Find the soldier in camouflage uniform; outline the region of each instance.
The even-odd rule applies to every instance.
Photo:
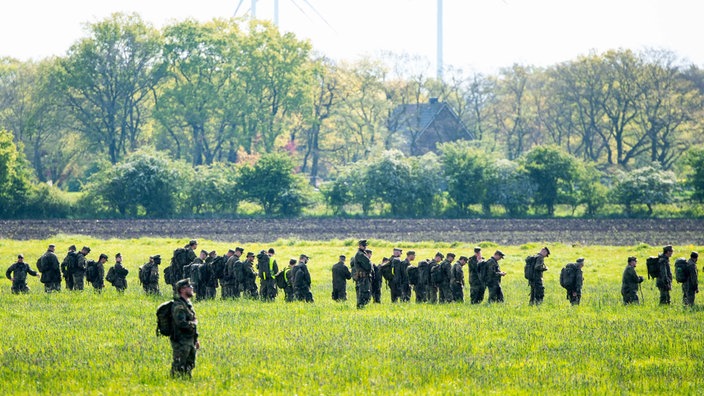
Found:
[[[585,259],[581,257],[576,260],[576,263],[571,263],[566,266],[570,272],[570,287],[566,291],[567,299],[570,301],[571,305],[579,305],[581,301],[581,294],[583,283],[583,268]]]
[[[498,263],[505,256],[503,252],[497,250],[492,257],[487,260],[485,264],[486,265],[487,277],[486,285],[489,291],[488,303],[499,302],[504,302],[504,297],[501,286],[501,278],[507,274],[501,270]]]
[[[347,301],[346,286],[347,280],[351,279],[351,273],[349,269],[345,264],[346,256],[340,254],[338,263],[333,265],[331,270],[332,274],[332,299],[335,301]]]
[[[229,249],[228,256],[225,266],[222,282],[222,297],[223,299],[240,297],[239,284],[235,267],[236,267],[235,263],[239,261],[243,252],[243,248],[236,246],[235,250]],[[241,262],[240,267],[241,269]]]
[[[656,280],[656,285],[660,292],[660,305],[669,305],[671,301],[670,291],[672,290],[672,274],[669,259],[673,255],[674,251],[672,246],[668,245],[668,246],[663,247],[663,253],[658,256],[659,275]]]
[[[258,274],[260,281],[260,296],[263,301],[274,301],[277,294],[277,289],[275,277],[278,272],[278,264],[274,258],[275,252],[274,248],[269,248],[267,252],[262,251],[262,257],[269,260],[263,260],[268,264],[262,265],[257,264]]]
[[[533,268],[533,278],[529,281],[530,289],[530,296],[529,305],[538,305],[543,302],[545,290],[543,282],[543,272],[547,271],[548,267],[544,263],[544,259],[550,255],[549,247],[543,247],[539,253],[535,255],[535,262]]]
[[[444,260],[444,256],[441,252],[437,252],[432,261],[428,263],[428,282],[426,291],[427,297],[427,301],[434,304],[438,302],[438,285],[433,281],[431,277],[432,269],[440,264]]]
[[[416,303],[427,302],[427,290],[429,282],[430,274],[429,263],[433,260],[429,258],[428,259],[420,261],[417,266],[418,270],[418,281],[414,287],[416,298]]]
[[[203,285],[204,299],[214,299],[217,293],[218,283],[217,272],[215,267],[216,263],[219,263],[220,259],[217,255],[217,252],[214,250],[209,253],[205,261],[205,265],[201,268],[201,282]]]
[[[465,283],[464,279],[463,266],[467,264],[468,258],[462,255],[458,260],[458,262],[454,264],[452,268],[451,287],[453,301],[458,302],[464,302],[464,295],[463,291]]]
[[[158,266],[161,262],[161,258],[160,255],[150,256],[149,262],[143,265],[140,269],[140,280],[142,283],[143,288],[147,294],[160,294],[159,287],[159,273]]]
[[[355,275],[357,279],[358,288],[357,293],[357,308],[360,309],[369,303],[371,296],[371,275],[373,268],[369,257],[366,252],[368,244],[366,240],[360,240],[358,243],[358,250],[354,257],[356,271]]]
[[[122,257],[120,252],[115,255],[115,264],[108,272],[109,277],[110,275],[110,280],[109,280],[119,293],[125,291],[127,287],[127,282],[126,278],[129,272],[122,264]],[[109,274],[112,272],[112,275]]]
[[[621,292],[624,304],[639,304],[638,294],[639,284],[643,282],[644,278],[636,274],[637,258],[632,256],[628,258],[628,263],[623,273],[622,280],[622,287]]]
[[[455,258],[455,253],[447,253],[446,257],[440,264],[440,270],[442,273],[442,279],[438,286],[439,290],[439,297],[441,303],[452,302],[453,298],[451,289],[452,267],[452,263]]]
[[[257,274],[254,269],[254,262],[255,256],[253,252],[248,252],[245,260],[242,267],[242,282],[243,287],[242,291],[244,296],[249,298],[256,299],[258,298],[258,291],[256,281]]]
[[[95,280],[91,281],[91,284],[96,292],[100,293],[104,287],[104,263],[107,261],[108,257],[106,254],[100,254],[99,260],[93,264],[96,268],[96,276]]]
[[[402,297],[402,285],[404,277],[402,271],[402,263],[400,257],[402,250],[398,248],[394,248],[392,254],[389,258],[393,278],[387,283],[390,291],[391,302],[394,303],[398,301],[398,299]]]
[[[282,270],[284,272],[283,276],[286,283],[286,287],[284,288],[285,298],[285,302],[290,302],[294,301],[295,297],[293,286],[293,269],[297,263],[297,261],[294,257],[289,260],[289,265]]]
[[[14,263],[7,269],[6,274],[7,279],[12,280],[12,285],[11,290],[13,294],[26,293],[30,291],[26,283],[27,274],[35,277],[39,274],[30,268],[28,264],[24,262],[24,256],[20,253],[18,256],[17,262]]]
[[[686,281],[682,283],[683,299],[684,306],[694,306],[695,297],[698,292],[698,276],[696,264],[698,260],[698,253],[694,251],[690,253],[690,257],[685,268],[686,276]]]
[[[189,279],[191,284],[194,289],[195,299],[201,299],[205,298],[205,282],[201,282],[201,276],[200,267],[205,264],[205,262],[208,257],[208,252],[205,250],[201,250],[199,257],[197,257],[191,262],[183,267],[183,272],[182,272],[184,279]]]
[[[474,255],[469,258],[468,262],[468,266],[470,290],[470,304],[478,304],[483,301],[486,287],[481,280],[480,273],[480,264],[483,260],[480,247],[474,247]]]
[[[67,290],[73,290],[74,286],[72,273],[75,268],[78,259],[75,244],[68,247],[68,252],[61,264],[61,271],[66,283]]]
[[[50,244],[47,251],[40,257],[38,266],[41,273],[40,281],[45,285],[45,292],[60,291],[61,289],[61,274],[59,261],[55,253],[55,245]]]
[[[372,273],[370,274],[370,278],[371,296],[373,300],[373,303],[381,303],[382,288],[383,282],[383,277],[381,273],[381,266],[389,262],[389,258],[383,257],[380,265],[376,265],[371,262],[373,251],[365,248],[365,253],[369,259],[372,266]]]
[[[401,276],[397,283],[399,287],[401,294],[401,301],[406,302],[410,301],[411,297],[411,291],[410,282],[408,274],[408,269],[411,265],[415,258],[415,251],[410,250],[406,254],[406,259],[402,261],[398,272]]]
[[[85,245],[78,254],[77,257],[76,265],[72,273],[73,281],[73,289],[81,291],[84,289],[85,271],[86,271],[87,261],[86,256],[90,253],[91,249]]]
[[[299,301],[312,302],[314,301],[311,291],[311,278],[307,266],[309,258],[306,254],[300,254],[298,265],[294,266],[295,270],[293,278],[293,284],[295,299]]]
[[[182,376],[191,377],[191,372],[195,366],[197,352],[200,348],[197,327],[198,321],[192,304],[190,300],[193,296],[193,288],[188,279],[182,279],[176,283],[174,287],[176,294],[172,307],[173,328],[174,332],[170,338],[173,356],[171,371],[171,377]]]

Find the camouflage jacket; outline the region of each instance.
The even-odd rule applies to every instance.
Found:
[[[23,262],[16,262],[10,266],[6,272],[6,278],[12,280],[15,282],[24,282],[26,279],[28,273],[33,276],[37,276],[37,272],[32,270],[27,263]]]
[[[61,280],[60,264],[57,257],[52,251],[48,250],[40,257],[41,267],[43,269],[42,274],[40,280],[43,283],[47,283],[60,282]]]
[[[456,283],[457,284],[464,285],[465,283],[464,279],[464,275],[462,266],[463,265],[458,262],[453,265],[452,270],[452,282]]]
[[[622,282],[622,294],[627,294],[636,293],[638,290],[638,286],[643,280],[643,278],[637,275],[635,268],[629,265],[627,265],[623,273]]]
[[[348,267],[344,263],[340,261],[332,266],[332,283],[333,289],[344,289],[346,285],[346,280],[351,279],[351,273]]]
[[[660,276],[656,280],[656,286],[660,288],[666,288],[671,289],[672,285],[672,275],[669,257],[660,253],[658,262],[659,272]]]
[[[196,342],[198,337],[197,326],[197,318],[191,302],[179,297],[174,299],[172,308],[172,312],[174,333],[172,337],[172,341],[179,342]]]
[[[501,270],[498,263],[494,257],[490,257],[485,263],[486,267],[487,281],[487,286],[492,286],[497,285],[501,283]]]

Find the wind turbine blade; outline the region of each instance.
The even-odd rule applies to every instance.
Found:
[[[337,33],[333,26],[326,20],[320,12],[318,12],[316,8],[307,0],[303,0],[314,12],[333,32]]]
[[[237,6],[233,16],[236,17],[240,8],[242,5],[244,1],[245,0],[240,0]]]

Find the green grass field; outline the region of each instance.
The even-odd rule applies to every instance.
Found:
[[[315,303],[284,303],[282,296],[274,303],[217,300],[195,303],[202,346],[192,381],[169,379],[170,351],[168,339],[155,336],[155,309],[166,297],[144,296],[137,280],[137,267],[147,261],[148,255],[160,253],[163,258],[186,240],[159,239],[109,240],[61,236],[48,241],[0,240],[0,261],[4,272],[21,251],[32,267],[48,243],[55,243],[61,260],[69,244],[90,245],[93,259],[104,252],[112,259],[119,250],[130,273],[128,291],[122,296],[111,287],[99,295],[87,290],[46,295],[37,278],[29,278],[30,295],[11,295],[9,280],[0,281],[0,310],[4,317],[0,325],[0,389],[9,394],[462,394],[478,393],[513,394],[634,394],[650,393],[701,394],[704,390],[703,310],[682,308],[680,285],[674,285],[672,307],[657,306],[657,290],[651,280],[643,283],[644,305],[623,307],[620,302],[620,282],[627,255],[639,256],[638,274],[645,275],[645,257],[658,252],[658,247],[598,247],[550,245],[553,253],[546,261],[546,301],[541,307],[528,307],[528,286],[522,276],[523,258],[539,249],[540,244],[500,247],[508,255],[500,264],[508,274],[503,283],[506,304],[473,306],[467,303],[443,305],[391,304],[385,287],[382,303],[357,311],[353,300],[354,285],[348,284],[348,303],[331,302],[330,268],[339,254],[354,254],[354,241],[311,242],[283,241],[265,246],[245,245],[246,252],[274,246],[280,265],[303,252],[309,255]],[[582,306],[570,307],[558,282],[560,267],[580,256],[587,257]],[[395,246],[418,251],[418,261],[437,251],[468,255],[473,245],[424,243],[411,245],[370,241],[376,263]],[[224,252],[234,244],[201,241],[199,248]],[[702,247],[675,246],[676,258]],[[497,246],[484,243],[485,257]]]

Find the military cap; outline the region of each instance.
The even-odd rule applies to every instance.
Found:
[[[477,253],[481,252],[481,247],[475,247],[474,250],[475,253]]]
[[[634,256],[629,256],[627,260],[628,260],[629,263],[633,261],[637,261],[637,258]]]
[[[396,252],[402,252],[402,249],[400,248],[393,248],[393,251]]]
[[[309,259],[310,257],[305,254],[302,254],[298,257],[300,258],[304,258]]]
[[[388,262],[389,260],[389,258],[385,257],[383,257],[382,260],[382,262]]]
[[[193,239],[189,241],[188,245],[191,246],[196,245],[198,244],[197,240]]]
[[[179,280],[174,286],[174,289],[177,291],[185,287],[192,287],[191,283],[189,278]]]
[[[203,249],[202,249],[200,253],[203,254],[208,255],[208,251],[207,251]]]
[[[363,246],[365,246],[365,248],[368,244],[367,240],[359,240],[358,243],[358,245]]]
[[[407,256],[414,255],[416,254],[415,251],[411,250],[409,251],[407,251]]]
[[[154,263],[159,263],[161,262],[161,258],[160,255],[155,255],[151,258],[153,258]]]
[[[121,257],[121,253],[117,253],[115,256],[115,258]]]
[[[107,260],[108,258],[107,254],[101,253],[99,257],[99,259],[103,259],[103,258]]]
[[[229,250],[228,248],[228,253],[233,253],[234,255],[235,251],[236,250],[234,250],[230,248]]]
[[[449,257],[453,257],[453,258],[457,256],[453,253],[451,252],[450,252],[448,253],[447,254],[448,259]]]
[[[84,250],[87,252],[90,252],[91,251],[90,247],[85,246],[81,249]]]
[[[585,260],[585,258],[583,257],[581,257],[577,259],[576,262],[579,263],[583,263]]]
[[[692,251],[690,255],[690,258],[695,259],[699,258],[698,257],[698,252],[694,251]]]
[[[502,251],[498,250],[496,250],[494,254],[494,255],[498,255],[502,257],[502,258],[506,256],[505,255]]]
[[[463,260],[466,261],[469,259],[465,256],[460,256],[458,260],[461,261]]]
[[[366,248],[365,253],[370,254],[372,254],[372,250],[368,249],[367,250]]]
[[[74,251],[76,250],[76,246],[74,245],[72,245],[68,247],[69,252],[70,251]]]
[[[251,257],[255,256],[253,252],[248,252],[246,256],[247,257]]]
[[[342,260],[346,259],[346,256],[345,255],[341,255],[338,257]]]
[[[23,259],[24,258],[23,254],[19,254],[18,257],[18,259]]]
[[[546,257],[550,255],[550,251],[548,247],[546,246],[544,246],[543,249],[545,249],[547,254]]]
[[[273,254],[275,254],[275,252],[274,248],[269,248],[268,251],[268,253]]]
[[[51,249],[55,248],[55,245],[54,244],[50,244],[49,243],[48,248]]]
[[[673,247],[670,245],[668,245],[663,247],[663,252],[666,252],[673,251]]]
[[[440,252],[436,252],[435,257],[440,257],[442,260],[444,257],[444,255]]]
[[[238,251],[242,253],[244,252],[244,249],[241,247],[236,247],[235,250],[236,253]]]
[[[215,250],[211,251],[210,250],[209,255],[213,256],[211,255],[215,255],[217,254]]]
[[[295,265],[297,262],[298,261],[294,258],[291,258],[289,261],[290,266],[291,264]]]

